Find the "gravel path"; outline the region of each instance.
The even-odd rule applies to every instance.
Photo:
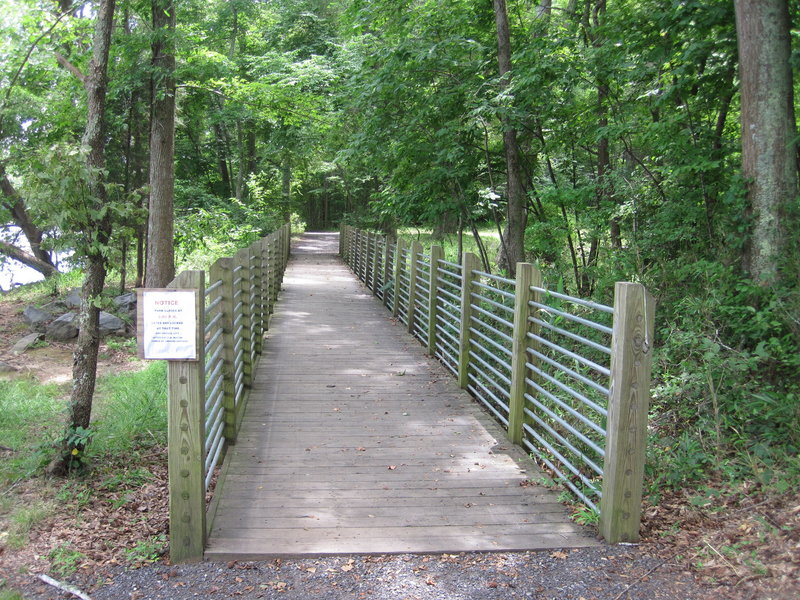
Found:
[[[700,586],[689,574],[676,571],[661,559],[645,555],[636,547],[617,546],[553,552],[490,554],[363,556],[261,562],[203,563],[174,566],[159,564],[133,570],[115,568],[105,573],[85,573],[71,580],[94,600],[168,600],[241,598],[249,599],[396,600],[449,600],[526,598],[538,600],[707,599],[725,596],[714,594],[715,590]],[[53,600],[73,597],[26,576],[25,597],[30,600]]]

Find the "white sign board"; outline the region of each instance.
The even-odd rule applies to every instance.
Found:
[[[140,356],[145,359],[180,360],[198,360],[197,337],[197,290],[163,289],[139,289],[138,294],[138,331]]]

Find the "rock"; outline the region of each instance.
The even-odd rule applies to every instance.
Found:
[[[68,310],[68,307],[64,301],[60,300],[55,300],[42,306],[41,309],[47,311],[53,314],[60,314]]]
[[[80,308],[82,301],[79,289],[72,289],[69,293],[64,299],[63,301],[68,308]]]
[[[124,335],[126,331],[126,325],[124,321],[118,317],[104,311],[101,311],[99,317],[99,333],[102,338],[113,334]]]
[[[116,297],[113,299],[113,303],[120,312],[129,313],[127,314],[134,313],[136,309],[137,299],[135,292],[129,292]]]
[[[56,319],[48,325],[45,333],[47,338],[57,341],[68,341],[78,336],[77,314],[73,312],[68,312]]]
[[[0,362],[0,374],[10,373],[18,371],[19,369],[5,362],[1,361]]]
[[[33,306],[29,306],[23,310],[23,319],[30,327],[34,332],[44,332],[46,327],[47,323],[53,319],[53,314],[45,310],[43,310]]]
[[[12,349],[12,354],[18,355],[24,352],[43,337],[42,332],[34,332],[24,337],[15,343]]]

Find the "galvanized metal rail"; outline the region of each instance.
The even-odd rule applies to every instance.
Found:
[[[507,431],[510,439],[531,453],[586,506],[599,512],[601,534],[610,542],[637,540],[639,531],[649,395],[654,300],[640,283],[617,282],[613,307],[553,291],[543,286],[540,273],[532,264],[519,263],[516,280],[480,271],[476,257],[466,252],[461,263],[445,261],[441,248],[434,245],[426,255],[418,241],[408,246],[402,238],[393,244],[380,235],[344,226],[341,231],[340,254],[362,281],[427,348]]]

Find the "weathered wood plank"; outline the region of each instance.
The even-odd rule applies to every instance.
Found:
[[[226,458],[223,492],[217,503],[206,557],[217,559],[350,553],[443,552],[539,549],[591,545],[598,542],[570,520],[555,493],[529,484],[539,473],[522,451],[508,442],[502,431],[405,330],[375,298],[332,256],[304,253],[297,250],[286,274],[285,288],[267,333],[241,430]],[[302,246],[314,246],[307,238]]]

